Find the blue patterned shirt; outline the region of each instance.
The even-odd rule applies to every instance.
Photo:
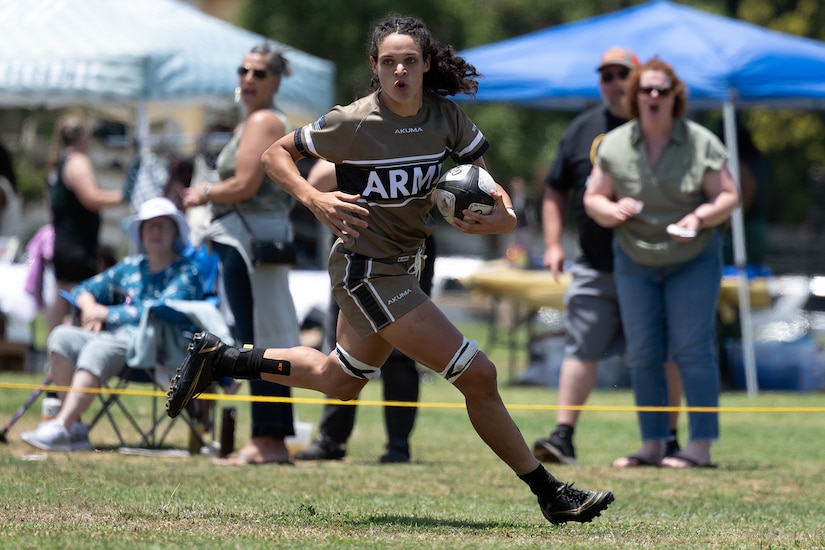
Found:
[[[146,307],[167,300],[202,300],[201,284],[196,261],[183,256],[158,273],[150,273],[147,256],[139,254],[127,257],[107,270],[78,284],[71,293],[76,298],[83,292],[90,292],[99,304],[109,306],[105,328],[111,330],[127,324],[137,326]]]

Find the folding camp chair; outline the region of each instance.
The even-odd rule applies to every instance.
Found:
[[[179,419],[188,427],[190,452],[198,452],[206,443],[203,436],[213,430],[213,401],[195,400],[175,419],[169,418],[165,411],[165,394],[168,389],[170,379],[185,353],[185,349],[193,334],[199,330],[217,331],[230,341],[229,329],[214,303],[207,301],[170,301],[153,307],[147,315],[154,328],[148,334],[146,341],[141,341],[133,347],[143,350],[154,350],[140,361],[149,361],[152,366],[143,367],[124,366],[120,373],[102,385],[98,398],[100,408],[88,425],[89,432],[104,419],[108,420],[119,442],[121,447],[156,449],[164,447],[172,429]],[[135,399],[129,399],[130,394],[148,395],[150,399],[149,412],[134,409]],[[158,364],[154,361],[158,348],[163,348],[167,359],[171,359],[172,365]],[[133,384],[150,385],[148,390],[131,390]],[[128,428],[137,437],[128,441],[123,432]],[[186,325],[190,328],[181,332],[177,327]],[[71,302],[72,295],[68,294],[63,296]],[[120,422],[120,418],[126,418],[126,424]]]
[[[152,449],[159,449],[165,446],[167,438],[179,419],[187,426],[189,438],[188,445],[190,452],[199,452],[201,448],[207,444],[204,438],[205,434],[211,432],[213,426],[212,403],[208,401],[194,400],[179,417],[172,419],[167,416],[165,410],[165,393],[168,388],[168,379],[161,368],[152,369],[134,368],[125,365],[121,372],[102,387],[98,397],[100,408],[87,426],[90,431],[102,420],[107,419],[122,448],[130,447]],[[148,413],[142,409],[135,409],[135,402],[126,398],[133,393],[141,396],[148,395],[151,403]],[[124,427],[119,420],[120,416],[125,419],[137,439],[128,441],[124,434]],[[131,389],[135,384],[150,385],[150,389],[136,391]]]
[[[147,315],[153,325],[153,331],[147,332],[146,341],[141,341],[133,347],[148,355],[145,359],[129,358],[142,361],[149,361],[154,367],[145,368],[125,367],[121,373],[109,382],[115,384],[110,393],[100,393],[101,409],[90,425],[90,429],[104,416],[108,419],[123,447],[127,446],[112,412],[115,406],[125,415],[130,425],[140,437],[137,447],[146,448],[157,448],[163,446],[176,419],[169,418],[165,412],[165,394],[168,389],[170,379],[186,352],[186,347],[196,331],[202,330],[217,331],[230,340],[229,329],[222,315],[211,301],[169,301],[152,307]],[[213,401],[194,400],[179,417],[189,429],[189,452],[198,452],[205,444],[203,436],[213,430]],[[123,394],[132,382],[150,382],[154,391],[162,393],[152,395],[150,421],[142,426],[137,416],[127,408]],[[157,349],[165,350],[164,358],[172,361],[172,366],[159,365],[154,362]],[[177,327],[188,325],[189,329],[182,332]],[[206,391],[211,394],[216,385]]]

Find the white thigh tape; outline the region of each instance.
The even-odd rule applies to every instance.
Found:
[[[452,384],[465,371],[477,353],[479,349],[477,341],[468,341],[465,337],[459,349],[455,354],[446,368],[439,374]]]
[[[356,378],[369,380],[374,379],[379,377],[381,373],[380,367],[374,367],[366,364],[356,359],[347,353],[340,345],[336,345],[336,352],[339,364],[346,373]]]

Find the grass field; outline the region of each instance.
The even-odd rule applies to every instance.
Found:
[[[825,548],[825,419],[823,394],[762,393],[754,399],[738,393],[722,394],[722,439],[714,448],[715,469],[680,471],[648,468],[621,471],[610,467],[613,458],[637,450],[638,432],[634,412],[620,409],[633,403],[627,390],[600,390],[593,395],[588,405],[609,409],[584,412],[575,438],[581,466],[549,468],[560,478],[585,488],[613,490],[617,501],[591,524],[554,527],[543,519],[527,487],[482,444],[470,426],[457,391],[440,379],[427,378],[422,386],[422,403],[413,439],[413,463],[408,465],[379,465],[385,438],[380,406],[361,406],[346,460],[339,462],[239,468],[215,467],[203,456],[176,458],[128,456],[116,452],[114,435],[104,425],[91,434],[100,451],[68,454],[52,453],[40,460],[23,459],[38,452],[19,440],[19,433],[35,427],[39,419],[39,403],[9,432],[9,444],[0,446],[0,513],[3,523],[0,547],[10,548],[547,548]],[[528,442],[547,434],[554,421],[555,389],[502,385],[502,395]],[[0,421],[5,422],[30,392],[1,386],[10,382],[39,383],[41,376],[0,373]],[[317,393],[295,391],[299,420],[317,422],[321,409]],[[249,428],[248,405],[223,401],[217,406],[238,406],[237,444],[243,443]],[[380,400],[380,383],[370,383],[361,398],[367,401]],[[186,447],[186,433],[180,424],[173,433],[173,443]],[[149,398],[126,396],[144,411]],[[681,434],[687,433],[683,417]]]

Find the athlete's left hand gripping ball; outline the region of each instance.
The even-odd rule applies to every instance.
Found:
[[[470,164],[463,164],[455,167],[442,175],[436,186],[436,206],[447,222],[451,222],[454,216],[464,220],[462,213],[465,209],[485,215],[492,212],[495,202],[490,193],[497,189],[496,183],[490,174],[481,167]]]

